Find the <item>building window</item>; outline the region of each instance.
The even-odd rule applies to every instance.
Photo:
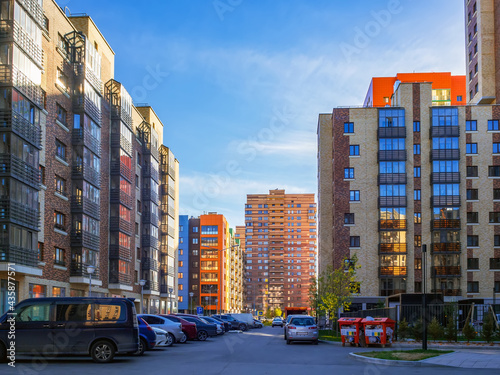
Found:
[[[360,247],[360,236],[350,236],[350,247]]]
[[[138,236],[139,234],[139,223],[136,222],[135,225],[135,235]]]
[[[421,167],[414,167],[414,177],[421,177]]]
[[[478,189],[467,189],[466,194],[466,199],[469,200],[478,200]]]
[[[422,235],[415,235],[414,238],[414,246],[416,247],[420,247],[422,243],[421,236]]]
[[[67,76],[63,73],[61,69],[57,68],[57,77],[56,82],[59,87],[65,92],[68,92],[69,90],[68,80]]]
[[[360,201],[360,191],[358,190],[351,190],[350,193],[350,201]]]
[[[49,20],[44,14],[43,24],[42,24],[44,31],[48,32],[49,30]]]
[[[414,283],[415,287],[415,293],[421,293],[422,291],[422,282],[416,282]]]
[[[413,131],[416,132],[420,132],[420,121],[414,121],[413,124]]]
[[[466,176],[469,177],[478,177],[478,167],[476,166],[467,166],[466,169]]]
[[[496,293],[500,293],[500,281],[495,281],[494,284],[494,292]]]
[[[471,282],[467,282],[467,292],[470,293],[479,293],[479,282],[477,281],[469,281]]]
[[[476,83],[475,86],[475,92],[477,95],[478,91],[478,83]]]
[[[493,199],[496,200],[500,200],[500,189],[493,189]]]
[[[500,143],[493,143],[492,146],[493,146],[492,149],[492,153],[495,154],[499,154],[500,152]]]
[[[218,227],[217,225],[213,225],[207,226],[209,225],[203,225],[201,228],[201,234],[214,235],[218,234]]]
[[[54,220],[55,228],[65,231],[65,216],[63,213],[56,211],[54,213]]]
[[[344,133],[354,133],[354,123],[352,122],[345,122],[344,125]]]
[[[473,93],[472,89],[471,91],[470,89],[469,96],[470,100],[472,100],[474,96]]]
[[[56,175],[55,178],[55,182],[56,192],[61,195],[65,196],[66,194],[66,180]]]
[[[64,125],[67,125],[67,112],[61,105],[57,104],[56,103],[57,111],[57,120]]]
[[[479,268],[479,258],[467,258],[467,269],[472,270],[480,269]]]
[[[192,244],[198,244],[199,243],[198,238],[193,238],[192,240]]]
[[[351,145],[349,146],[350,148],[350,154],[348,155],[353,156],[359,156],[359,145]]]
[[[497,120],[488,120],[488,130],[491,131],[495,131],[499,130],[499,121]]]
[[[178,274],[178,279],[183,279],[183,274],[184,273],[180,272]]]
[[[192,252],[193,257],[194,256],[198,256],[199,252],[198,249],[193,249]]]
[[[417,224],[421,224],[421,212],[414,212],[414,223]]]
[[[475,120],[469,120],[471,121],[466,121],[466,131],[477,131],[477,121]]]
[[[500,270],[500,258],[490,258],[490,269],[493,270]]]
[[[415,269],[417,270],[421,270],[422,268],[422,259],[420,258],[415,258]]]
[[[494,246],[496,247],[500,247],[500,235],[494,235]]]
[[[65,288],[63,287],[52,287],[52,297],[65,297]]]
[[[500,212],[490,212],[489,215],[489,223],[500,223]]]
[[[44,243],[40,242],[38,242],[38,259],[40,262],[43,261],[44,247]]]
[[[474,54],[477,54],[478,52],[478,46],[477,42],[474,46]]]
[[[478,223],[478,212],[467,212],[467,223]]]
[[[40,183],[43,185],[45,185],[46,178],[45,167],[40,165],[39,167],[40,175]]]
[[[421,199],[421,190],[419,189],[415,189],[414,192],[414,200],[416,201],[420,201]]]
[[[470,247],[475,247],[479,246],[478,236],[476,235],[468,235],[467,238],[467,246]]]
[[[199,229],[196,225],[195,227],[192,227],[192,232],[194,233],[198,233]]]
[[[345,213],[344,216],[344,224],[354,224],[355,222],[355,220],[354,213]]]
[[[55,247],[54,254],[54,264],[64,266],[65,264],[65,250],[58,247]]]
[[[354,179],[354,168],[344,168],[344,178],[347,179]]]
[[[65,161],[66,161],[66,145],[57,139],[56,140],[56,156],[61,159]]]
[[[42,298],[46,297],[46,285],[32,284],[30,282],[29,287],[29,298]],[[47,318],[46,320],[48,320],[49,309],[44,309],[44,306],[39,306],[41,307],[41,311],[46,310]]]
[[[500,177],[500,166],[490,166],[488,167],[489,177]]]
[[[477,143],[466,143],[466,154],[477,154]]]
[[[414,148],[413,146],[414,151],[414,155],[420,155],[421,153],[420,144],[414,144]]]
[[[178,267],[183,267],[183,261],[178,261]]]
[[[192,267],[194,268],[198,268],[199,267],[199,263],[197,261],[193,261],[192,263]]]
[[[462,96],[457,96],[456,99],[457,102],[461,102],[462,100]]]

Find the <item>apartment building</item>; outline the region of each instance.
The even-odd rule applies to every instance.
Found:
[[[244,266],[243,259],[243,253],[240,242],[241,240],[236,237],[236,233],[233,228],[229,228],[229,246],[226,250],[225,279],[226,288],[225,289],[226,312],[232,312],[234,313],[243,311],[243,270]]]
[[[188,215],[179,215],[179,234],[178,257],[178,298],[179,304],[178,308],[180,312],[189,313],[193,311],[193,306],[191,306],[191,300],[189,294],[190,293],[189,286],[189,219]]]
[[[162,146],[163,126],[150,106],[134,106],[124,86],[114,78],[114,52],[91,18],[86,15],[67,16],[54,0],[1,0],[0,43],[2,47],[0,84],[4,94],[1,108],[5,126],[1,127],[3,168],[0,172],[3,187],[2,200],[0,259],[0,312],[6,309],[7,271],[10,264],[15,264],[17,299],[47,296],[88,296],[89,284],[92,278],[92,296],[122,296],[135,298],[139,307],[141,291],[140,280],[144,280],[144,309],[151,312],[167,310],[169,297],[177,302],[176,278],[178,191],[178,162],[168,148]],[[165,293],[170,287],[174,289],[174,297]]]
[[[343,261],[357,255],[361,267],[357,273],[360,289],[359,297],[389,296],[400,293],[418,293],[423,291],[423,278],[427,281],[427,293],[441,293],[447,301],[469,298],[480,298],[490,303],[500,292],[500,207],[497,201],[500,197],[500,126],[500,109],[495,105],[437,106],[433,102],[433,83],[397,83],[390,108],[335,108],[332,114],[320,114],[318,125],[319,148],[320,232],[321,243],[320,263],[343,267]],[[423,270],[423,256],[427,256],[427,269]],[[427,255],[422,253],[423,244],[427,249]]]
[[[466,58],[468,93],[468,99],[471,104],[497,104],[497,98],[500,97],[500,2],[497,0],[465,0],[465,32]]]
[[[247,195],[247,201],[245,207],[245,261],[246,265],[245,284],[245,299],[244,304],[247,309],[251,308],[260,311],[273,310],[278,307],[284,310],[293,308],[307,310],[308,306],[308,290],[311,278],[316,277],[317,250],[316,245],[316,204],[314,200],[314,194],[286,194],[284,189],[270,190],[268,194],[257,194]]]

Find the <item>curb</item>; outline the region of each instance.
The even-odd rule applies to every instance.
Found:
[[[479,350],[477,351],[486,350],[495,350],[500,351],[500,346],[493,346],[485,345],[485,346],[447,345],[446,346],[433,344],[428,343],[428,348],[430,349],[449,350],[447,349],[454,350]],[[398,350],[417,349],[423,348],[421,344],[401,344],[396,342],[392,344],[392,349]],[[319,342],[331,345],[342,346],[342,342],[338,342],[323,340],[319,340]],[[379,347],[374,346],[373,349],[384,349]]]
[[[393,360],[389,360],[374,358],[367,357],[359,355],[352,352],[348,355],[355,360],[362,362],[375,364],[385,366],[411,367],[456,367],[454,366],[450,366],[438,364],[429,363],[420,361],[415,361]],[[451,352],[447,354],[452,354]]]

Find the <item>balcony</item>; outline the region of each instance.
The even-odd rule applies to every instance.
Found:
[[[43,67],[43,51],[41,47],[37,45],[29,35],[19,25],[16,21],[12,20],[0,20],[0,39],[4,42],[15,42],[33,61],[41,70]]]
[[[431,161],[436,160],[459,160],[460,158],[460,150],[458,149],[440,149],[436,150],[431,150],[430,155],[430,159]]]
[[[86,264],[75,262],[71,262],[70,267],[70,276],[78,276],[89,277],[89,275],[87,271],[88,264]],[[92,275],[92,279],[94,280],[98,279],[100,271],[101,270],[97,267],[96,267],[93,274]]]
[[[43,15],[43,8],[39,5],[39,1],[35,0],[17,0],[20,5],[31,15],[41,28],[43,25],[44,20]]]
[[[460,226],[461,222],[460,219],[439,219],[437,220],[432,220],[431,222],[431,226],[432,230],[439,229],[460,229],[461,225]]]
[[[158,227],[159,223],[159,219],[158,216],[148,211],[142,213],[142,222],[145,224],[151,224],[157,227]]]
[[[130,236],[133,234],[133,227],[132,223],[125,220],[119,217],[111,216],[109,219],[109,229],[114,232],[119,231],[126,234]]]
[[[379,273],[380,277],[393,277],[406,276],[407,274],[407,267],[405,266],[380,266],[379,269]]]
[[[406,138],[406,127],[379,127],[378,130],[378,138]]]
[[[110,192],[110,203],[122,204],[123,205],[130,209],[134,208],[134,202],[132,197],[118,188],[116,189],[111,189]]]
[[[143,270],[150,270],[158,272],[159,270],[159,265],[157,260],[150,258],[145,258],[143,257],[141,261],[142,269]]]
[[[159,292],[159,283],[155,281],[147,280],[146,279],[146,283],[144,287],[143,288],[146,292],[146,290],[150,291],[154,291]]]
[[[430,138],[439,137],[457,137],[460,135],[460,131],[459,126],[431,126],[430,131]]]
[[[87,114],[99,125],[101,125],[101,111],[87,95],[83,94],[73,95],[73,111],[76,113],[81,113],[85,112]]]
[[[152,167],[152,166],[149,162],[148,164],[143,166],[143,177],[149,177],[156,181],[157,182],[159,182],[159,171]]]
[[[0,129],[4,130],[11,131],[39,149],[41,149],[41,128],[32,124],[22,116],[16,112],[8,110],[9,111],[2,110],[0,113]]]
[[[42,92],[40,86],[34,83],[16,67],[13,65],[0,65],[0,85],[14,86],[39,107],[43,107],[43,101]]]
[[[99,243],[100,241],[99,236],[86,231],[73,229],[71,232],[71,247],[84,247],[92,250],[99,251]]]
[[[113,175],[119,175],[123,177],[129,181],[127,182],[132,182],[132,170],[127,166],[119,160],[115,160],[110,162],[110,174]]]
[[[142,188],[142,200],[145,201],[152,201],[156,203],[157,205],[159,202],[159,198],[157,193],[153,191],[149,188]]]
[[[385,197],[380,197],[378,198],[379,204],[379,208],[382,207],[406,207],[407,205],[407,197],[405,196],[389,196]]]
[[[431,199],[431,206],[460,206],[461,204],[461,200],[459,195],[444,195],[440,196],[432,196]]]
[[[37,190],[41,189],[40,188],[40,177],[39,170],[28,164],[18,157],[14,155],[8,154],[0,154],[0,176],[4,176],[8,177],[12,176],[20,180],[29,185]]]
[[[378,184],[406,184],[407,182],[407,177],[406,173],[383,173],[378,175]]]
[[[402,230],[407,228],[407,220],[379,220],[379,230]]]
[[[406,161],[407,159],[407,155],[406,150],[381,150],[379,151],[378,152],[378,161]]]
[[[112,245],[109,245],[109,258],[112,259],[119,259],[127,261],[130,261],[132,258],[132,253],[131,249],[126,247],[114,244],[110,244]]]
[[[118,133],[112,133],[111,136],[111,147],[114,148],[120,148],[122,149],[130,155],[134,154],[133,153],[133,149],[132,145],[122,134]]]
[[[159,149],[151,146],[153,145],[147,142],[143,144],[144,146],[144,154],[147,155],[149,154],[150,155],[154,157],[156,161],[160,161],[159,153]]]
[[[444,276],[455,277],[460,277],[461,275],[461,267],[459,266],[435,266],[433,267],[432,268],[432,273],[433,277],[440,277]]]
[[[460,183],[460,172],[436,172],[431,174],[431,184],[436,183]]]
[[[111,107],[111,116],[113,120],[119,120],[123,121],[132,131],[132,118],[129,113],[128,113],[124,107],[118,104],[113,104]],[[118,99],[119,102],[122,99]]]
[[[11,264],[22,265],[32,267],[37,267],[39,262],[38,255],[38,251],[20,247],[10,244],[0,244],[0,262],[13,263]]]
[[[75,63],[74,69],[77,76],[79,77],[86,78],[88,81],[98,93],[102,96],[102,83],[101,79],[97,77],[93,71],[84,63]]]
[[[433,289],[432,288],[431,293],[440,293],[444,296],[461,296],[462,294],[461,289]]]
[[[85,130],[81,128],[79,129],[72,129],[72,144],[75,146],[84,145],[94,153],[99,156],[101,155],[101,142],[87,131],[83,131]]]
[[[89,199],[82,196],[71,196],[71,209],[72,213],[82,213],[88,215],[97,220],[100,220],[100,207],[98,203],[93,202]]]
[[[381,289],[380,294],[382,296],[390,296],[398,294],[402,294],[406,293],[406,289]]]
[[[142,237],[141,241],[142,247],[150,247],[158,249],[158,239],[150,235],[142,235]]]
[[[130,275],[112,271],[110,271],[110,284],[132,285],[132,276]]]
[[[77,164],[73,165],[72,170],[72,178],[77,179],[84,179],[94,185],[100,187],[101,178],[100,177],[100,172],[89,166],[85,164],[81,163],[82,164]]]
[[[39,229],[40,219],[40,215],[38,210],[30,208],[22,204],[13,201],[13,200],[4,198],[0,200],[0,222],[4,222],[6,221],[20,225],[28,227],[36,231]]]
[[[459,253],[461,250],[461,243],[457,242],[459,243],[432,243],[432,252],[435,253]]]

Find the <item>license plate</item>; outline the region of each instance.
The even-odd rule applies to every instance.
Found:
[[[307,333],[303,332],[297,332],[297,335],[300,336],[307,336]]]

